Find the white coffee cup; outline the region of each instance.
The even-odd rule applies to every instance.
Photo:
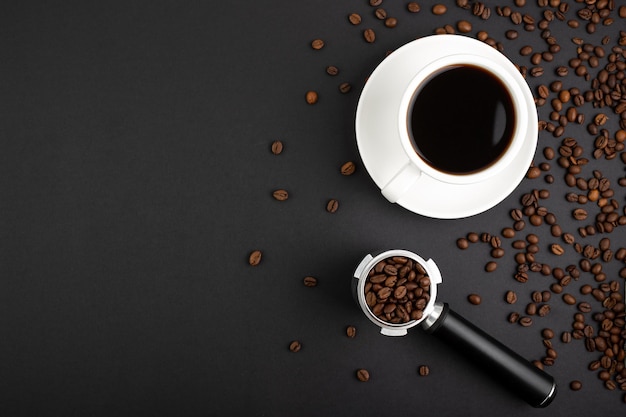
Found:
[[[399,168],[397,173],[382,189],[383,194],[389,201],[396,202],[406,192],[414,182],[419,180],[422,175],[427,175],[440,181],[453,184],[468,184],[477,183],[496,175],[516,157],[526,136],[528,125],[528,115],[525,106],[520,104],[520,97],[523,98],[522,91],[511,75],[503,71],[497,63],[479,55],[467,54],[460,54],[443,57],[425,66],[411,81],[408,85],[400,103],[398,113],[398,128],[400,141],[409,160],[408,164]],[[466,174],[453,174],[439,169],[429,164],[415,151],[410,137],[408,116],[410,109],[411,103],[423,84],[428,82],[429,78],[443,69],[460,65],[469,65],[482,69],[500,81],[511,97],[515,116],[515,124],[510,142],[504,153],[489,165],[479,170]],[[458,134],[464,134],[461,127]]]
[[[379,186],[384,197],[394,203],[407,199],[407,194],[420,189],[422,182],[425,189],[433,189],[433,183],[441,184],[441,192],[433,198],[446,199],[445,193],[462,195],[472,188],[491,187],[498,198],[490,199],[489,204],[474,203],[474,210],[437,214],[437,210],[430,212],[422,207],[412,208],[410,200],[402,205],[417,212],[425,212],[428,216],[446,218],[463,217],[480,212],[498,203],[508,195],[523,178],[534,155],[537,137],[537,115],[533,96],[519,72],[509,60],[493,48],[473,38],[455,35],[435,35],[417,40],[394,51],[374,72],[368,83],[378,83],[374,86],[366,85],[357,109],[356,131],[358,144],[367,170]],[[460,66],[476,67],[498,80],[510,97],[515,121],[507,147],[498,157],[483,167],[467,173],[455,173],[440,169],[424,160],[416,150],[411,137],[410,114],[412,103],[422,87],[431,80],[433,76],[445,70]],[[386,101],[385,108],[374,100],[379,101],[384,93]],[[493,180],[499,176],[509,177],[511,181]],[[380,117],[379,123],[372,121],[371,117]],[[380,125],[389,130],[383,134]],[[424,56],[420,61],[416,56]]]

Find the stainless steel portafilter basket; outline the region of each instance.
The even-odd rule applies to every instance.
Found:
[[[404,336],[410,328],[420,325],[422,329],[446,342],[453,348],[528,403],[534,407],[545,407],[551,403],[556,394],[556,385],[554,378],[525,359],[453,311],[448,304],[436,300],[437,287],[442,281],[441,273],[433,260],[425,260],[415,253],[405,250],[388,250],[375,255],[367,254],[356,268],[353,278],[353,296],[368,319],[381,328],[381,333],[388,336]],[[403,257],[419,263],[430,278],[429,299],[425,306],[421,318],[403,323],[393,323],[383,320],[375,315],[367,304],[365,290],[368,277],[371,270],[382,261],[394,257]]]

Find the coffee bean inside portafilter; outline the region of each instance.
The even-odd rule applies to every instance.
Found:
[[[402,256],[394,256],[380,261],[370,270],[364,288],[366,303],[371,312],[382,321],[394,324],[399,324],[422,319],[424,310],[430,300],[430,279],[422,265],[412,259]]]

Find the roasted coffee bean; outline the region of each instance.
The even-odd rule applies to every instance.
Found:
[[[493,261],[489,261],[485,266],[486,273],[487,272],[494,272],[497,268],[497,263]]]
[[[505,33],[506,38],[510,40],[513,40],[518,38],[518,32],[515,30],[507,30]]]
[[[278,201],[284,201],[288,199],[289,198],[289,194],[287,190],[281,189],[277,189],[279,190],[275,190],[272,194],[273,198],[277,200]]]
[[[311,105],[316,104],[318,100],[318,93],[314,91],[307,91],[305,97],[307,103]]]
[[[515,312],[511,312],[508,317],[508,321],[511,323],[517,323],[519,320],[519,314]]]
[[[365,369],[358,369],[356,373],[357,379],[362,382],[366,382],[369,381],[370,377],[370,376],[369,372]]]
[[[301,343],[297,340],[295,340],[290,343],[289,348],[290,351],[295,353],[300,351],[302,347]]]
[[[467,240],[472,243],[475,243],[479,241],[480,240],[480,236],[476,233],[475,232],[471,232],[467,234]],[[625,250],[625,257],[626,255],[626,248]]]
[[[399,299],[401,299],[405,297],[407,293],[407,288],[404,286],[398,286],[394,291],[394,298]]]
[[[248,261],[251,266],[256,266],[260,264],[262,257],[262,252],[259,250],[253,250],[249,255]]]
[[[557,244],[554,244],[550,245],[550,251],[554,254],[558,256],[562,255],[566,252],[565,251],[561,245]]]
[[[482,304],[481,303],[481,297],[477,294],[471,294],[469,295],[468,296],[468,300],[471,304],[476,305]]]
[[[316,39],[311,42],[311,47],[316,50],[319,50],[323,48],[325,44],[323,40],[319,39]]]
[[[569,71],[568,71],[567,67],[563,66],[560,66],[556,68],[555,72],[557,76],[563,77],[567,76]]]
[[[418,368],[418,372],[420,376],[428,376],[430,373],[430,368],[426,365],[422,365]]]
[[[446,13],[447,12],[447,8],[445,5],[441,4],[437,4],[432,7],[432,13],[436,15],[442,15]]]
[[[374,43],[376,39],[376,35],[373,29],[369,28],[368,28],[363,31],[363,36],[366,42],[369,43]]]
[[[515,235],[515,231],[513,228],[507,227],[502,230],[502,236],[508,239],[513,238]],[[522,214],[521,210],[516,209],[511,215],[517,217],[513,219],[517,221],[523,220],[522,219]]]
[[[521,56],[527,56],[531,54],[533,50],[531,46],[529,45],[525,45],[527,46],[522,47],[519,52]]]
[[[351,24],[356,25],[360,24],[362,20],[361,16],[357,13],[351,13],[348,17],[348,19]]]
[[[571,333],[566,331],[561,334],[561,341],[564,343],[570,343],[572,339],[572,337]]]
[[[313,287],[317,286],[317,278],[316,278],[312,276],[307,276],[303,278],[303,284],[307,287]]]
[[[276,140],[272,142],[271,147],[271,151],[274,155],[278,155],[282,153],[284,147],[283,143],[280,140]]]
[[[532,325],[533,323],[532,318],[528,317],[529,316],[526,316],[519,318],[519,324],[523,327],[528,327]]]
[[[383,269],[383,270],[388,277],[386,281],[386,282],[391,279],[393,279],[394,280],[393,284],[395,284],[396,276],[398,273],[398,269],[395,265],[391,264],[387,264]]]
[[[505,296],[506,301],[508,304],[512,304],[516,303],[517,299],[517,294],[513,291],[511,290],[507,291],[507,292]]]
[[[579,391],[581,388],[582,390],[582,383],[578,380],[573,380],[575,381],[571,381],[569,386],[572,391]]]
[[[385,9],[381,8],[377,8],[374,12],[374,14],[379,20],[383,20],[386,19],[387,15],[387,13]]]
[[[407,4],[407,8],[409,12],[414,13],[418,13],[421,9],[418,3],[416,2],[410,2]]]
[[[572,212],[572,216],[577,220],[585,220],[587,217],[588,216],[587,211],[581,208],[577,209],[576,209]]]
[[[339,206],[339,202],[335,199],[330,199],[327,203],[326,208],[327,212],[331,213],[335,213],[338,210]]]
[[[346,327],[346,336],[350,338],[355,338],[356,336],[357,331],[355,326],[354,326],[351,325]]]
[[[525,241],[523,240],[517,240],[512,243],[513,248],[518,249],[518,250],[525,249],[527,245]]]
[[[469,243],[468,239],[464,238],[459,238],[456,243],[458,248],[463,250],[468,248],[469,247]]]
[[[568,293],[567,293],[562,296],[564,302],[569,305],[573,305],[576,304],[576,300],[574,296]]]
[[[385,19],[384,24],[387,28],[394,28],[397,26],[398,20],[394,17],[389,17]]]
[[[460,33],[468,33],[472,31],[472,25],[469,21],[465,20],[462,20],[457,22],[457,28]]]
[[[368,279],[365,286],[365,294],[366,302],[372,313],[380,319],[393,324],[405,323],[411,320],[420,320],[430,298],[430,280],[425,274],[424,268],[420,265],[405,257],[396,256],[379,261],[368,274]]]
[[[346,162],[341,166],[340,171],[342,175],[347,176],[354,174],[356,167],[354,163],[355,162],[349,161],[347,162]]]

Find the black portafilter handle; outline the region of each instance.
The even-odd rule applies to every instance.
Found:
[[[534,407],[547,407],[556,395],[556,384],[553,377],[541,370],[519,355],[450,309],[449,304],[437,302],[434,311],[422,323],[422,327],[428,332],[445,341],[463,355],[469,357],[470,360],[528,403]]]

